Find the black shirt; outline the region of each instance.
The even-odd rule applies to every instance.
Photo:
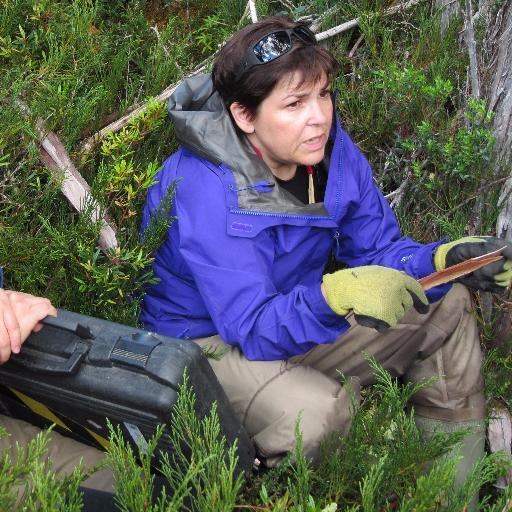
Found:
[[[298,166],[294,177],[289,180],[282,180],[276,177],[276,181],[278,185],[286,190],[293,195],[303,203],[308,205],[309,201],[309,197],[308,193],[309,181],[308,174],[306,166]],[[328,169],[324,158],[324,160],[313,167],[313,178],[315,197],[315,202],[322,202],[324,198],[328,173]]]

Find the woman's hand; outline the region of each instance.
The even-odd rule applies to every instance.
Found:
[[[441,270],[474,257],[480,256],[499,249],[503,249],[502,252],[503,259],[481,268],[456,280],[471,288],[497,293],[501,293],[511,286],[512,276],[512,245],[505,240],[493,237],[477,236],[472,237],[465,237],[455,241],[440,245],[435,253],[434,260],[436,270]]]
[[[396,325],[403,316],[413,307],[420,313],[426,313],[429,309],[429,302],[420,285],[415,279],[403,272],[393,269],[376,265],[350,268],[324,275],[321,289],[327,302],[333,311],[344,316],[353,310],[355,320],[361,325],[374,328],[380,332],[384,332],[389,328]]]
[[[48,299],[14,291],[0,289],[0,364],[6,362],[12,353],[19,353],[22,344],[32,331],[37,332],[42,326],[39,322],[47,316],[50,315],[56,316],[57,312]]]

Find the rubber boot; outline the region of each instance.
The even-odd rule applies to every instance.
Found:
[[[471,432],[465,436],[460,445],[456,446],[443,457],[449,458],[455,456],[462,457],[456,468],[455,483],[456,490],[460,489],[471,472],[475,464],[483,458],[485,446],[485,420],[475,420],[460,422],[452,422],[428,418],[420,416],[415,416],[416,425],[419,431],[427,438],[436,432],[448,433],[463,430],[470,430]],[[477,511],[478,495],[475,495],[469,504],[467,510],[469,512]]]

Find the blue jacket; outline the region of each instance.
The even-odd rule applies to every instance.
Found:
[[[177,219],[170,227],[167,238],[156,254],[154,272],[159,281],[148,288],[142,307],[141,320],[147,329],[182,338],[195,338],[218,334],[227,343],[239,346],[246,357],[252,360],[278,360],[304,353],[318,344],[332,343],[350,327],[345,318],[334,313],[323,298],[320,289],[323,270],[332,250],[337,260],[350,266],[381,265],[404,271],[418,279],[434,271],[432,252],[439,243],[423,245],[401,235],[395,217],[386,200],[376,186],[367,160],[342,129],[336,117],[331,132],[333,148],[329,157],[329,172],[324,202],[305,206],[277,184],[270,170],[242,137],[238,136],[218,94],[213,92],[209,75],[188,79],[171,98],[169,108],[181,147],[165,163],[147,197],[142,229],[146,227],[169,186],[177,179],[176,197],[171,212]],[[437,300],[446,290],[446,286],[429,291],[429,300]]]

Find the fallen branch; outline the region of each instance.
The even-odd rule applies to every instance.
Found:
[[[250,11],[250,15],[252,23],[256,23],[258,20],[255,2],[255,0],[249,0],[248,3]]]
[[[117,132],[129,124],[132,119],[147,110],[149,104],[146,104],[134,109],[124,116],[103,128],[95,134],[87,139],[82,146],[82,152],[86,153],[90,152],[92,148],[107,136],[108,134]],[[172,84],[163,91],[157,96],[154,99],[162,102],[167,100],[181,83],[181,81],[177,83]],[[187,76],[190,77],[198,74],[206,68],[207,64],[206,62]]]
[[[82,145],[81,151],[84,155],[91,151],[95,145],[105,138],[108,134],[117,132],[129,124],[132,118],[146,111],[147,109],[147,103],[141,106],[132,106],[127,114],[106,126],[87,139]],[[163,102],[167,100],[181,83],[184,79],[201,73],[224,45],[227,41],[224,41],[218,45],[218,50],[198,64],[192,72],[182,78],[179,82],[172,84],[165,89],[154,99]],[[255,9],[255,5],[254,0],[249,0],[242,16],[242,21],[249,13],[251,6]]]
[[[410,181],[413,172],[409,169],[404,179],[398,188],[390,193],[384,196],[387,200],[393,198],[391,202],[390,201],[390,206],[393,210],[399,207],[403,198],[406,188]]]
[[[311,24],[310,29],[314,32],[316,32],[320,27],[320,26],[324,19],[336,13],[340,8],[342,4],[340,3],[339,3],[328,9],[323,13]]]
[[[105,216],[102,216],[99,204],[91,197],[89,185],[77,170],[70,158],[64,146],[55,133],[46,130],[42,119],[37,119],[36,124],[36,131],[41,147],[41,160],[57,179],[61,180],[61,191],[75,209],[80,212],[86,210],[90,212],[90,217],[93,222],[101,221],[102,226],[99,237],[99,245],[105,253],[117,247],[118,243],[115,230],[110,224]],[[23,102],[18,99],[17,104],[26,115],[30,113],[29,107]]]
[[[512,176],[507,176],[498,179],[491,182],[480,185],[475,194],[467,198],[463,201],[457,205],[452,208],[454,210],[458,210],[465,205],[481,196],[479,195],[484,192],[488,189],[498,184],[503,183],[512,178]],[[504,202],[500,199],[497,204],[501,204]],[[503,237],[502,235],[498,235],[499,237]]]
[[[319,41],[332,37],[341,33],[349,30],[359,25],[361,18],[359,17],[315,35],[318,42]],[[388,16],[392,15],[398,12],[406,10],[422,2],[424,0],[410,0],[407,2],[405,2],[384,10],[383,15]]]
[[[353,46],[348,55],[348,59],[353,59],[354,56],[358,49],[364,38],[364,34],[361,34]]]

